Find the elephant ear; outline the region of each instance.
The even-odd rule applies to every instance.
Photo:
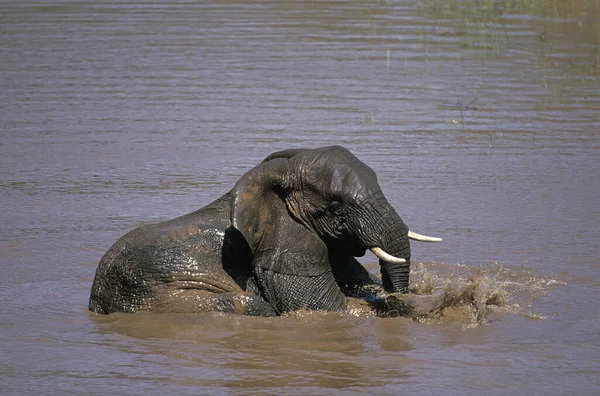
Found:
[[[296,310],[301,308],[340,311],[346,308],[346,298],[339,288],[330,266],[327,245],[305,225],[296,220],[294,204],[287,205],[289,195],[294,193],[297,186],[292,158],[287,159],[287,154],[272,159],[259,165],[241,177],[232,190],[231,223],[243,236],[253,253],[252,270],[260,294],[278,313]]]
[[[276,228],[279,219],[288,215],[284,200],[286,191],[290,189],[289,185],[291,178],[289,161],[284,158],[274,158],[255,167],[243,175],[232,190],[231,223],[244,237],[251,249],[255,251],[263,236]]]

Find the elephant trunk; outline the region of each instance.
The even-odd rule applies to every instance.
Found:
[[[385,291],[389,293],[408,293],[409,278],[410,272],[410,260],[408,260],[402,264],[396,264],[387,262],[380,260],[382,282]]]
[[[382,243],[382,249],[387,253],[395,257],[404,258],[404,262],[391,260],[387,260],[380,258],[379,261],[383,286],[386,292],[393,293],[399,292],[404,293],[408,292],[410,268],[410,243],[407,234],[408,230],[405,224],[399,219],[392,226],[388,228]]]
[[[387,292],[393,293],[397,292],[404,293],[408,292],[410,270],[410,246],[409,239],[425,242],[438,242],[443,239],[419,234],[408,230],[400,218],[398,217],[393,224],[386,229],[381,247],[371,248],[371,250],[379,259],[381,270],[382,280],[384,288]]]
[[[373,221],[367,223],[371,225],[362,229],[362,234],[363,241],[368,241],[367,246],[379,259],[382,280],[385,291],[391,293],[399,292],[404,293],[408,292],[410,268],[410,259],[411,255],[409,238],[408,234],[409,230],[400,217],[386,200],[379,200],[380,206],[373,207],[374,210],[370,212]]]
[[[391,242],[384,243],[384,249],[395,257],[400,257],[404,258],[405,262],[401,263],[379,259],[379,264],[381,268],[381,279],[385,291],[389,293],[408,293],[408,285],[410,273],[410,245],[405,234],[396,234]]]

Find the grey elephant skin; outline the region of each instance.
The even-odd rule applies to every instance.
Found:
[[[151,311],[192,313],[212,311],[251,315],[272,316],[304,308],[311,310],[344,311],[348,309],[348,297],[358,297],[364,286],[373,284],[373,280],[355,257],[363,256],[367,249],[377,249],[387,255],[379,260],[383,289],[389,293],[407,293],[410,268],[410,245],[407,227],[383,194],[373,171],[343,147],[333,146],[315,149],[294,149],[273,153],[260,164],[243,175],[232,190],[203,208],[175,219],[134,229],[119,239],[102,258],[97,268],[89,302],[89,310],[99,313]]]

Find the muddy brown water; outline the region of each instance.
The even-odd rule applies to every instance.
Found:
[[[600,8],[597,2],[554,2],[563,6],[538,9],[475,6],[469,2],[361,1],[311,2],[131,2],[119,1],[4,2],[0,3],[0,394],[332,394],[596,394],[600,389],[599,228],[600,118]],[[293,147],[313,147],[331,144],[344,144],[377,172],[383,190],[413,231],[444,237],[442,244],[413,244],[413,290],[441,299],[439,314],[419,320],[302,312],[279,318],[252,318],[218,314],[186,315],[151,314],[96,316],[86,310],[96,263],[118,237],[136,226],[181,215],[201,207],[228,190],[243,173],[273,151]],[[379,271],[372,255],[361,259],[376,277]]]

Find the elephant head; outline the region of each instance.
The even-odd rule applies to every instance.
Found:
[[[232,190],[231,224],[243,235],[254,255],[252,265],[258,280],[258,288],[269,300],[283,289],[290,290],[290,284],[305,284],[308,277],[314,282],[332,283],[327,279],[321,278],[331,272],[332,265],[343,262],[349,258],[362,256],[370,249],[379,259],[384,289],[388,292],[408,292],[411,253],[409,238],[435,242],[441,239],[422,236],[411,232],[384,196],[374,172],[346,149],[338,146],[315,149],[286,150],[271,155],[241,178]],[[285,298],[295,300],[295,304],[279,306],[280,310],[296,309],[302,306],[311,307],[312,295],[297,296],[293,292]],[[336,310],[340,308],[340,299],[333,298],[333,302],[315,308]],[[323,293],[321,299],[328,300],[335,291],[306,290],[303,285],[304,293]],[[287,285],[279,287],[273,284],[277,276],[285,276]]]

